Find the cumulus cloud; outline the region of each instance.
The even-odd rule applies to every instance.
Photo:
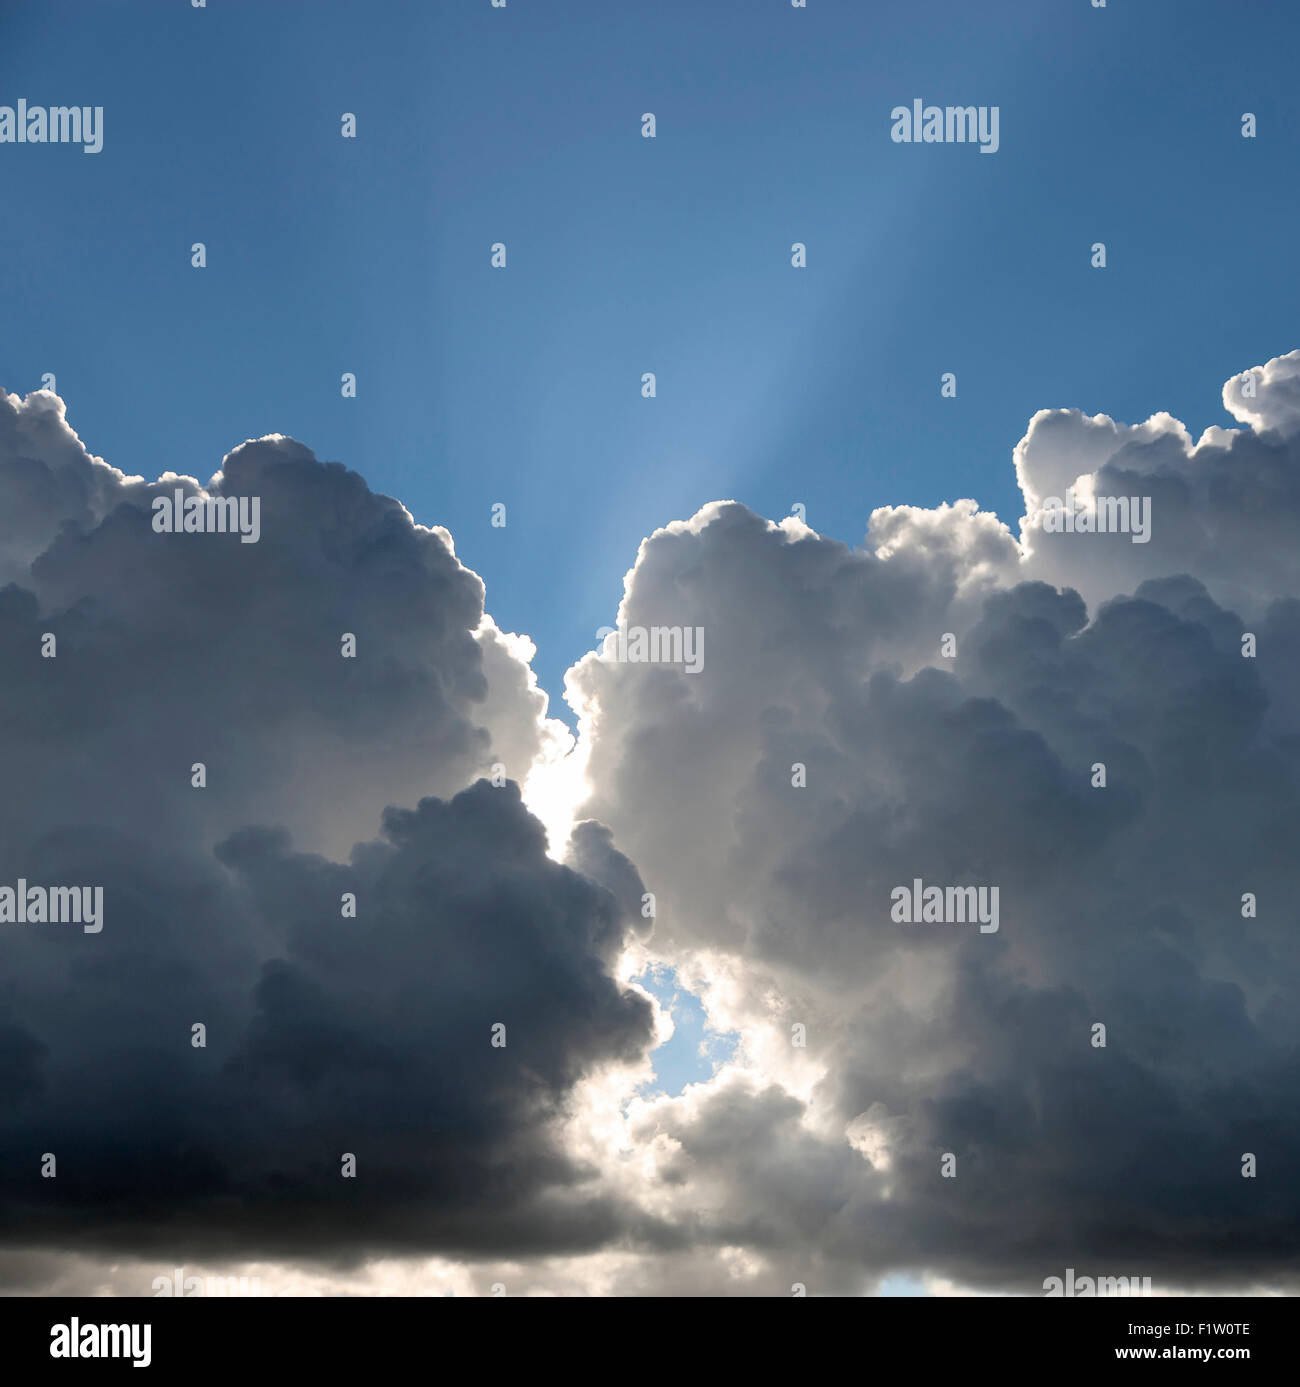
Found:
[[[1168,415],[1132,428],[1067,410],[1039,413],[1014,454],[1026,507],[1021,543],[974,504],[876,511],[861,551],[724,502],[650,536],[627,580],[620,622],[704,627],[703,671],[586,657],[570,674],[570,696],[584,718],[591,814],[606,824],[664,905],[654,944],[682,966],[694,959],[716,1021],[741,1031],[742,1057],[706,1091],[652,1105],[644,1117],[666,1157],[642,1183],[675,1187],[699,1240],[760,1253],[770,1289],[788,1285],[815,1258],[825,1289],[863,1289],[888,1270],[908,1268],[979,1287],[1033,1290],[1066,1265],[1153,1276],[1158,1285],[1279,1283],[1294,1275],[1300,1133],[1292,1102],[1300,1053],[1291,903],[1297,816],[1295,528],[1300,518],[1300,352],[1260,367],[1243,428],[1192,440]],[[1151,496],[1154,538],[1042,532],[1042,500],[1066,491]],[[892,919],[892,890],[916,881],[999,888],[999,929]],[[1259,1178],[1241,1178],[1244,1152],[1256,1153]],[[943,1154],[956,1156],[956,1178],[941,1177]],[[1258,916],[1243,918],[1243,894],[1257,897]],[[1259,654],[1242,658],[1248,630]]]
[[[876,509],[860,549],[721,500],[645,539],[625,583],[619,626],[703,628],[702,669],[587,654],[567,678],[580,736],[571,756],[530,671],[531,643],[497,629],[449,539],[287,438],[251,441],[228,456],[207,494],[265,497],[261,544],[150,532],[151,498],[187,481],[129,479],[86,454],[50,395],[0,407],[0,475],[26,520],[0,532],[0,635],[19,674],[0,696],[0,736],[29,798],[1,811],[3,878],[102,881],[113,915],[99,937],[3,926],[0,1045],[5,1174],[6,1285],[122,1287],[106,1258],[260,1261],[283,1287],[481,1291],[500,1278],[516,1293],[809,1294],[866,1291],[900,1271],[939,1289],[1037,1292],[1050,1274],[1151,1275],[1156,1289],[1295,1285],[1300,1029],[1291,901],[1300,785],[1300,573],[1290,537],[1300,517],[1300,352],[1234,376],[1223,400],[1241,427],[1191,434],[1168,414],[1131,426],[1065,409],[1037,413],[1012,456],[1025,504],[1018,532],[971,501]],[[712,1078],[667,1096],[646,1085],[665,1015],[632,980],[648,958],[669,963],[738,1047]],[[998,889],[997,928],[896,919],[896,892],[917,882]],[[1152,535],[1054,533],[1047,505],[1064,496],[1148,498]],[[495,768],[544,790],[549,824],[576,824],[562,864],[515,789],[476,779]],[[82,1152],[41,1182],[40,1151]],[[341,632],[357,633],[362,659],[339,660]],[[341,1152],[357,1152],[360,1179],[338,1179]],[[209,763],[209,789],[189,788],[191,761]],[[188,1048],[191,1021],[208,1022],[208,1049]],[[39,658],[44,631],[58,633],[58,660]]]
[[[371,492],[358,475],[279,435],[248,442],[231,451],[205,489],[191,478],[170,475],[154,483],[124,476],[84,453],[56,396],[36,391],[24,401],[0,395],[0,489],[19,498],[0,537],[0,568],[11,579],[0,609],[14,679],[1,694],[14,775],[30,788],[25,800],[8,806],[8,840],[66,821],[72,796],[51,765],[75,764],[77,813],[85,822],[126,822],[160,835],[179,819],[211,841],[245,824],[255,804],[258,821],[290,824],[301,843],[342,853],[374,831],[384,807],[457,791],[500,760],[517,780],[554,732],[527,662],[531,647],[499,631],[484,613],[482,581],[457,561],[448,532],[417,526],[399,502]],[[187,496],[259,497],[262,538],[248,545],[229,535],[155,534],[151,503],[179,489]],[[209,772],[204,793],[190,791],[190,767],[200,760]],[[57,637],[58,658],[42,659],[41,636]],[[341,658],[343,636],[356,636],[358,658]]]
[[[59,399],[0,395],[1,639],[9,676],[0,687],[0,738],[9,792],[0,803],[0,882],[103,887],[102,931],[57,924],[0,923],[0,1224],[11,1285],[29,1254],[35,1284],[51,1248],[107,1257],[360,1259],[388,1249],[555,1252],[598,1245],[625,1222],[612,1201],[583,1193],[586,1174],[558,1140],[569,1092],[589,1071],[640,1059],[654,1032],[650,1002],[615,978],[624,939],[645,931],[623,902],[632,868],[593,827],[591,859],[615,890],[554,861],[514,782],[479,779],[501,763],[518,780],[556,735],[527,662],[532,649],[484,616],[482,582],[457,561],[447,532],[423,527],[352,473],[282,436],[247,442],[229,454],[205,489],[191,478],[132,479],[89,456],[67,425]],[[151,501],[179,488],[187,495],[260,498],[261,537],[154,532]],[[357,1179],[341,1178],[344,1152],[356,1155]],[[356,637],[357,658],[342,658],[344,634]],[[44,1152],[56,1157],[55,1178],[42,1178]],[[206,1027],[206,1047],[191,1045],[194,1024]]]
[[[1137,426],[1120,425],[1106,416],[1088,417],[1071,410],[1039,411],[1015,452],[1017,475],[1027,504],[1020,537],[1031,552],[1024,572],[1060,587],[1074,587],[1093,605],[1116,593],[1131,593],[1142,581],[1189,573],[1202,582],[1214,599],[1252,621],[1279,599],[1294,598],[1300,590],[1300,555],[1292,539],[1300,492],[1300,350],[1236,375],[1224,386],[1223,404],[1246,429],[1209,429],[1194,443],[1184,424],[1162,413]],[[1088,495],[1149,498],[1151,529],[1149,541],[1135,544],[1129,534],[1084,535],[1043,532],[1043,500],[1063,497],[1070,486]]]

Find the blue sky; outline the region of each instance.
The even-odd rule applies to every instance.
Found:
[[[287,432],[453,533],[461,557],[484,577],[497,622],[538,641],[537,671],[549,693],[612,616],[640,538],[712,499],[731,496],[776,519],[801,500],[815,529],[857,544],[873,506],[971,497],[1015,521],[1011,450],[1036,408],[1071,405],[1133,421],[1165,408],[1198,430],[1228,417],[1204,411],[1230,373],[1293,348],[1297,301],[1293,254],[1299,137],[1281,123],[1300,14],[1290,3],[1040,0],[991,7],[927,0],[896,7],[847,0],[618,3],[602,0],[356,4],[95,3],[30,5],[0,16],[0,103],[103,105],[105,149],[1,146],[8,212],[0,222],[0,385],[25,394],[50,370],[87,446],[127,472],[209,474],[244,437]],[[1001,150],[891,144],[889,111],[913,100],[1000,106]],[[1092,241],[1108,244],[1108,269],[1089,268]],[[507,243],[508,269],[490,269],[489,245]],[[1258,139],[1240,138],[1241,112],[1258,115]],[[790,268],[793,241],[808,244],[809,268]],[[957,373],[957,399],[939,398],[942,372]],[[357,114],[358,139],[340,138],[342,112]],[[657,399],[640,397],[641,372],[657,373]],[[340,398],[342,372],[357,373],[358,398]],[[208,268],[190,268],[192,242],[207,244]],[[657,114],[657,139],[639,135],[644,111]],[[507,504],[506,528],[490,527],[493,502]]]
[[[654,1081],[644,1086],[647,1093],[660,1092],[673,1096],[681,1093],[689,1084],[705,1081],[712,1077],[718,1065],[733,1057],[739,1037],[734,1032],[724,1033],[710,1029],[700,998],[683,987],[674,968],[659,963],[649,968],[637,979],[673,1017],[674,1033],[653,1051]]]
[[[0,387],[26,395],[50,373],[86,446],[129,474],[209,476],[244,439],[286,433],[451,533],[499,625],[537,641],[536,672],[560,716],[563,671],[597,642],[645,535],[722,497],[860,545],[873,507],[973,499],[1016,524],[1013,448],[1042,408],[1253,427],[1192,457],[1163,437],[1148,471],[1156,541],[927,559],[918,523],[892,569],[782,542],[732,512],[689,545],[650,543],[640,564],[647,591],[688,593],[712,653],[690,680],[591,662],[589,736],[526,803],[480,784],[478,726],[521,775],[539,730],[519,665],[501,655],[479,700],[481,664],[433,544],[406,543],[399,584],[363,543],[392,515],[368,493],[332,562],[336,473],[303,467],[278,496],[298,516],[275,549],[161,544],[113,508],[145,497],[110,484],[85,508],[91,473],[41,399],[0,413],[0,584],[0,642],[8,651],[0,762],[34,793],[0,803],[0,883],[106,861],[112,914],[93,989],[19,940],[0,1029],[21,1102],[0,1113],[0,1158],[71,1129],[91,1195],[55,1206],[6,1176],[11,1205],[76,1272],[14,1262],[10,1285],[144,1289],[161,1228],[214,1255],[326,1258],[336,1289],[408,1224],[413,1249],[473,1260],[454,1288],[485,1293],[517,1255],[535,1290],[751,1291],[912,1295],[944,1288],[1042,1290],[1065,1268],[1157,1273],[1164,1288],[1294,1289],[1300,1132],[1289,1117],[1298,1045],[1286,851],[1297,802],[1300,384],[1296,275],[1297,0],[807,0],[377,0],[37,0],[0,7],[0,137],[11,105],[103,107],[103,152],[0,140]],[[891,882],[1002,879],[1005,931],[941,937],[892,927]],[[913,103],[998,108],[1000,149],[892,142],[892,110]],[[631,908],[618,959],[609,897],[544,859],[528,809],[600,817],[570,861]],[[359,1095],[371,1215],[340,1203],[326,1162],[340,1095]],[[1027,469],[1053,486],[1097,432],[1075,416],[1037,432]],[[331,680],[333,635],[361,630],[370,683]],[[306,1193],[283,1224],[265,1220],[265,1171],[288,1171]],[[313,933],[314,910],[344,874],[363,911]],[[620,983],[636,978],[674,1018],[667,1043]],[[149,1155],[191,1150],[190,1176],[158,1184]],[[1086,464],[1095,483],[1134,440],[1117,430]],[[292,449],[243,449],[245,476],[265,478]],[[962,662],[926,653],[927,631],[961,636]],[[649,932],[634,903],[642,885],[670,924]],[[220,1169],[241,1172],[218,1209],[202,1182]],[[212,1019],[207,1057],[175,1020]],[[935,595],[949,575],[995,600]],[[124,1161],[122,1112],[147,1119]],[[63,523],[86,527],[86,544],[49,542]],[[572,1272],[552,1264],[586,1248],[597,1261]],[[509,1018],[508,1053],[485,1040]]]

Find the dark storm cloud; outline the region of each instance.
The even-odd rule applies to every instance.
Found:
[[[178,1256],[357,1258],[381,1251],[547,1251],[596,1245],[627,1220],[614,1200],[582,1191],[586,1175],[555,1135],[572,1087],[598,1065],[638,1059],[652,1034],[649,1004],[611,978],[624,936],[644,927],[610,890],[547,858],[545,835],[512,784],[469,783],[501,757],[519,775],[541,743],[540,700],[525,666],[483,617],[483,584],[457,561],[445,532],[418,528],[401,506],[287,438],[250,441],[229,455],[208,494],[261,498],[261,536],[154,533],[150,501],[192,481],[128,479],[85,454],[52,395],[0,398],[0,557],[11,584],[0,590],[0,740],[7,790],[0,804],[0,885],[94,883],[105,892],[102,933],[62,924],[0,923],[0,1236],[8,1246]],[[624,888],[636,873],[596,829],[590,856]],[[358,659],[340,658],[342,633],[356,634]],[[357,1179],[340,1178],[343,1153],[356,1154]],[[194,761],[207,764],[207,788],[191,787]],[[57,658],[41,658],[43,633],[57,635]],[[40,1177],[44,1152],[57,1157],[57,1178]],[[206,1049],[190,1045],[194,1023],[207,1027]],[[505,1025],[506,1046],[491,1046],[493,1024]],[[342,914],[345,892],[356,896],[356,918]]]
[[[384,1251],[558,1250],[600,1242],[618,1223],[612,1204],[578,1196],[581,1175],[550,1135],[568,1090],[596,1062],[637,1057],[649,1037],[649,1006],[613,983],[609,971],[628,922],[611,893],[546,857],[543,830],[523,808],[516,789],[480,782],[447,802],[427,798],[415,810],[388,810],[382,839],[359,846],[348,864],[294,852],[283,830],[245,828],[218,846],[214,863],[189,863],[183,875],[120,837],[76,855],[72,843],[40,865],[73,873],[120,861],[105,890],[117,909],[92,952],[79,936],[12,935],[2,1072],[17,1100],[6,1109],[4,1231],[10,1239],[166,1253],[329,1256]],[[60,1157],[57,1180],[39,1179],[38,1156],[48,1149]],[[207,1049],[190,1048],[194,1021],[207,1025]],[[344,1152],[357,1156],[357,1180],[339,1176]],[[357,918],[343,918],[340,902],[348,891],[357,897]],[[505,1025],[504,1048],[490,1043],[496,1023]]]

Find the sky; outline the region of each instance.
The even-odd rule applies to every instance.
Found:
[[[1200,429],[1229,422],[1213,397],[1232,369],[1291,349],[1295,277],[1270,273],[1293,245],[1299,131],[1291,118],[1296,15],[1287,3],[1050,3],[863,5],[852,0],[607,3],[386,2],[376,23],[345,3],[57,3],[4,6],[0,74],[10,97],[105,106],[104,150],[5,148],[10,214],[0,224],[5,275],[0,379],[25,393],[49,370],[96,454],[153,477],[170,468],[202,479],[243,439],[283,431],[401,500],[420,523],[448,526],[466,563],[490,583],[497,622],[537,642],[536,670],[563,718],[562,674],[611,622],[636,545],[653,528],[727,497],[777,520],[799,501],[819,531],[856,545],[875,505],[972,499],[1015,520],[1009,450],[1035,409],[1068,405],[1136,422],[1164,409]],[[999,152],[892,144],[889,110],[915,98],[1001,107]],[[185,423],[183,446],[139,425],[146,397]],[[1108,245],[1105,273],[1089,266],[1096,240]],[[790,268],[793,242],[807,244],[807,270]],[[1245,110],[1258,115],[1258,138],[1240,138]],[[339,137],[343,111],[357,116],[356,140]],[[491,269],[490,246],[507,244],[507,268]],[[207,246],[207,269],[190,268],[193,242]],[[340,397],[343,371],[357,375],[356,399]],[[939,396],[945,371],[957,374],[956,399]],[[643,112],[657,116],[655,139],[640,137]],[[655,400],[640,395],[645,371],[657,374]]]
[[[257,1276],[267,1294],[856,1295],[1040,1294],[1063,1271],[1151,1276],[1158,1291],[1295,1292],[1300,1148],[1294,845],[1300,814],[1300,351],[1294,262],[1300,134],[1292,5],[1057,0],[987,5],[768,0],[209,4],[99,2],[0,9],[0,757],[18,794],[0,801],[0,1293],[147,1295],[160,1268]],[[998,147],[893,138],[912,102],[997,108]],[[102,149],[5,139],[8,107],[102,106]],[[98,929],[28,913],[27,883],[99,893]],[[699,659],[632,656],[628,633],[668,629],[699,637]],[[189,515],[258,517],[240,536],[179,524],[177,490]],[[1073,521],[1121,497],[1119,528]],[[928,885],[946,914],[910,913]]]

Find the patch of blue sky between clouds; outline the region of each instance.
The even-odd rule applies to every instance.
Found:
[[[674,1028],[673,1035],[652,1052],[655,1077],[639,1086],[641,1097],[659,1093],[671,1097],[678,1096],[689,1084],[708,1081],[723,1063],[733,1057],[739,1038],[736,1032],[721,1032],[710,1027],[700,998],[683,985],[672,967],[665,964],[653,964],[639,975],[636,981],[648,991],[672,1017]]]
[[[895,1297],[926,1296],[930,1295],[922,1281],[902,1273],[896,1273],[883,1278],[879,1285],[876,1294],[881,1297]]]

